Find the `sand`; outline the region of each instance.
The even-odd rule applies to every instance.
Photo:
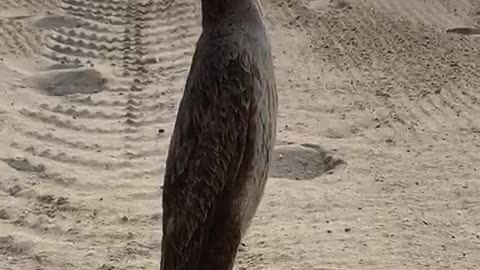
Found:
[[[354,1],[302,0],[263,0],[274,51],[280,105],[276,159],[262,204],[238,255],[236,270],[405,269],[480,269],[480,30],[480,3],[476,0],[358,0]],[[0,270],[77,270],[158,269],[161,233],[161,189],[166,151],[195,42],[201,30],[198,0],[61,0],[1,0],[0,6]]]

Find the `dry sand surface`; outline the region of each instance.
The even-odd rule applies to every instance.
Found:
[[[267,191],[253,224],[239,252],[236,269],[263,270],[382,269],[480,269],[480,38],[474,35],[480,33],[480,2],[476,0],[363,0],[340,1],[318,0],[263,0],[274,51],[280,105],[276,162],[272,169]],[[176,110],[200,28],[199,0],[0,0],[0,270],[81,270],[158,269],[161,237],[161,187],[165,158]]]

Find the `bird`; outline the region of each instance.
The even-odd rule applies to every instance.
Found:
[[[231,270],[234,266],[238,248],[250,225],[264,194],[276,138],[278,99],[271,43],[260,3],[256,0],[201,0],[201,33],[197,41],[184,88],[178,107],[165,165],[162,199],[162,232],[160,270]]]

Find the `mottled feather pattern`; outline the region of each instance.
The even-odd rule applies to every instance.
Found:
[[[198,264],[198,258],[186,258],[196,249],[200,249],[208,236],[207,231],[198,231],[208,229],[207,225],[212,218],[216,201],[224,188],[227,180],[234,180],[242,160],[250,113],[250,104],[253,92],[251,75],[245,68],[249,64],[241,62],[248,59],[239,55],[235,58],[230,60],[229,64],[222,68],[223,72],[205,72],[192,70],[192,74],[198,73],[195,81],[188,80],[184,97],[179,108],[179,114],[184,116],[177,119],[173,137],[177,138],[172,144],[168,157],[164,188],[164,214],[174,222],[164,224],[164,231],[165,237],[163,248],[165,259],[165,269],[174,269],[168,266],[170,264],[179,266],[179,260],[184,261],[185,267],[176,269],[194,269],[185,266],[189,264]],[[218,65],[209,70],[219,69]],[[188,256],[183,259],[176,256]],[[175,163],[168,162],[173,159]],[[205,178],[201,176],[210,176]]]
[[[235,0],[236,7],[241,8],[243,13],[235,13],[226,6],[218,8],[225,14],[235,14],[222,19],[211,12],[203,20],[203,31],[197,44],[184,92],[178,111],[167,160],[163,194],[163,230],[161,270],[231,270],[240,240],[256,210],[262,195],[268,171],[276,124],[276,93],[270,47],[260,13],[250,0]]]

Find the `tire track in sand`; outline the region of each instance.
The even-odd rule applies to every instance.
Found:
[[[29,102],[15,104],[16,112],[11,116],[15,123],[11,129],[16,135],[9,144],[9,155],[2,159],[4,166],[36,177],[34,185],[24,182],[17,183],[21,188],[38,195],[31,197],[17,196],[15,200],[21,200],[26,207],[38,209],[35,213],[22,214],[14,211],[9,224],[32,236],[41,232],[51,243],[49,249],[42,249],[41,241],[36,240],[39,248],[32,251],[32,258],[44,254],[43,263],[26,258],[26,264],[57,269],[72,267],[76,269],[89,269],[136,266],[137,262],[158,265],[159,235],[158,217],[149,215],[159,199],[159,179],[163,171],[164,155],[167,151],[169,134],[174,121],[175,107],[188,68],[193,46],[199,30],[196,3],[189,1],[125,1],[62,0],[40,21],[34,23],[36,33],[43,38],[37,43],[29,42],[30,34],[0,35],[7,40],[20,40],[19,44],[5,42],[12,53],[31,54],[44,57],[39,60],[41,72],[32,84],[42,90],[22,93]],[[63,257],[81,258],[86,251],[93,251],[86,261],[70,261],[53,259],[56,255],[47,250],[61,251]],[[12,22],[0,29],[21,29],[17,26],[33,24],[20,20]],[[134,229],[138,235],[124,235],[123,231],[137,228],[141,223],[142,229]],[[54,228],[38,226],[40,219],[46,224],[61,224]],[[14,187],[17,180],[6,181],[7,189]],[[68,202],[56,205],[57,198],[64,198]],[[51,196],[53,200],[41,200],[45,196]],[[47,190],[59,193],[43,194]],[[74,241],[75,247],[69,245]]]

